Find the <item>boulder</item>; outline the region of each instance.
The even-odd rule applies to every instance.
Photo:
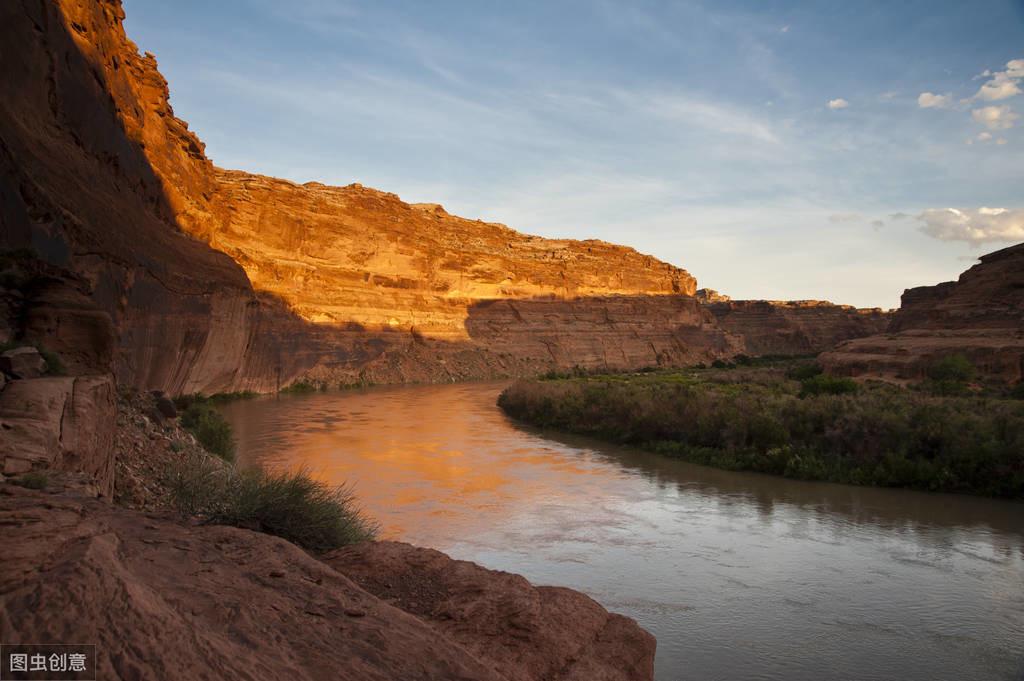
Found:
[[[164,395],[161,395],[154,398],[154,405],[156,410],[165,418],[169,419],[177,417],[177,410],[173,401]]]
[[[81,493],[28,490],[0,485],[0,527],[4,528],[4,560],[0,562],[0,639],[7,641],[87,641],[98,645],[98,678],[139,679],[183,678],[199,681],[228,679],[468,681],[650,679],[654,640],[629,620],[610,615],[585,596],[565,590],[535,590],[523,579],[452,561],[447,569],[424,573],[427,592],[451,593],[449,612],[474,633],[462,634],[379,599],[339,571],[282,539],[237,528],[191,525],[113,507]],[[386,546],[377,555],[392,575],[402,573],[395,560],[428,560],[427,565],[444,564],[445,556]],[[444,578],[463,575],[473,580],[463,588]],[[359,553],[336,561],[348,567]],[[512,664],[514,654],[522,654],[522,665]],[[485,641],[489,631],[497,640]]]
[[[454,560],[440,552],[397,542],[370,542],[347,547],[325,556],[323,560],[372,594],[417,617],[491,666],[501,677],[513,681],[536,681],[547,679],[590,681],[636,681],[653,678],[655,639],[629,618],[611,613],[582,593],[559,587],[534,586],[519,575],[490,570],[470,562]]]
[[[0,356],[0,371],[14,378],[21,379],[35,378],[44,374],[46,369],[46,361],[35,347],[27,346],[22,346],[3,352]]]
[[[6,476],[36,469],[53,469],[59,471],[78,471],[93,477],[101,493],[109,497],[113,490],[114,456],[113,442],[116,425],[115,391],[113,377],[109,375],[54,377],[12,381],[0,394],[0,428],[5,436],[0,440],[0,466]]]

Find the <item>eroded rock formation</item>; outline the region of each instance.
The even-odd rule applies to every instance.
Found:
[[[946,355],[961,354],[970,359],[981,376],[1016,383],[1024,379],[1024,243],[981,256],[979,263],[963,273],[957,281],[910,289],[904,292],[900,307],[886,333],[850,341],[820,356],[820,361],[827,370],[836,374],[883,378],[898,381],[918,380],[925,377],[928,367]]]
[[[702,298],[722,329],[741,338],[749,355],[798,355],[819,353],[832,348],[842,341],[879,333],[885,330],[892,314],[877,308],[861,309],[850,306],[815,300],[794,301],[734,300],[711,291]]]
[[[116,374],[123,383],[175,393],[240,389],[271,390],[304,374],[324,381],[383,380],[447,380],[568,366],[651,365],[674,359],[710,358],[736,349],[699,308],[677,300],[695,293],[695,280],[684,271],[628,248],[595,241],[550,240],[526,236],[503,226],[454,217],[435,205],[408,205],[391,194],[357,186],[303,185],[214,167],[201,142],[171,110],[167,86],[152,55],[141,55],[122,29],[123,11],[118,0],[12,0],[0,9],[0,32],[6,49],[0,67],[0,247],[28,247],[87,278],[99,307],[112,318],[117,332]],[[495,300],[533,300],[562,320],[530,327],[537,318],[512,316],[501,322],[505,339],[530,339],[523,345],[474,336],[473,311]],[[652,321],[606,318],[610,312],[641,309]],[[622,305],[607,302],[615,294],[648,301]],[[590,320],[575,334],[571,320],[577,316]]]

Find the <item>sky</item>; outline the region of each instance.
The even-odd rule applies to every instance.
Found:
[[[405,201],[440,203],[453,214],[496,222],[546,237],[595,238],[628,245],[689,270],[704,285],[736,298],[823,299],[866,307],[897,307],[903,289],[956,278],[978,256],[1024,239],[1024,0],[853,0],[535,1],[239,0],[232,2],[124,0],[127,32],[143,51],[153,52],[170,86],[172,107],[205,142],[215,164],[294,180],[343,185],[354,182],[396,193]]]

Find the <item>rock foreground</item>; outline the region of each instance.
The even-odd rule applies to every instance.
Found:
[[[236,528],[188,526],[156,515],[125,511],[89,497],[72,484],[53,494],[0,485],[0,526],[4,526],[5,556],[0,565],[0,636],[5,641],[86,641],[98,645],[98,679],[430,679],[496,681],[639,680],[653,677],[654,639],[631,620],[608,613],[586,596],[566,589],[534,588],[521,578],[450,559],[434,551],[392,543],[359,545],[323,563],[281,539]],[[370,565],[377,584],[387,584],[398,593],[425,593],[428,600],[387,602],[357,585]]]
[[[880,378],[901,382],[917,380],[925,377],[928,368],[936,359],[955,354],[965,355],[981,376],[1016,384],[1024,379],[1024,243],[981,256],[979,263],[963,273],[957,281],[907,290],[886,333],[847,341],[820,356],[820,362],[829,372],[842,375]]]

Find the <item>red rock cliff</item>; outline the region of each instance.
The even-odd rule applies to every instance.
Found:
[[[0,9],[3,57],[0,63],[0,213],[3,247],[30,246],[50,261],[82,274],[91,284],[96,301],[111,314],[121,342],[114,362],[119,379],[138,387],[180,392],[244,389],[268,390],[304,374],[324,380],[441,380],[511,374],[572,365],[622,367],[701,360],[741,350],[736,340],[721,331],[708,313],[690,302],[696,283],[687,272],[630,249],[596,241],[550,240],[526,236],[503,226],[453,217],[437,206],[405,204],[395,196],[355,185],[343,188],[297,183],[216,168],[205,155],[203,144],[172,111],[165,82],[152,55],[141,55],[122,30],[123,11],[118,0],[11,0]],[[522,299],[535,314],[521,314],[492,302]]]
[[[971,360],[981,375],[1015,383],[1024,379],[1024,243],[982,256],[979,263],[963,273],[957,281],[910,289],[903,294],[901,305],[886,333],[850,341],[821,356],[821,363],[832,373],[903,380],[923,379],[929,365],[944,356],[961,353]]]
[[[879,333],[887,329],[892,314],[877,308],[861,309],[846,305],[839,305],[826,301],[807,300],[799,301],[735,300],[710,289],[702,289],[695,295],[711,312],[722,329],[741,338],[749,355],[791,355],[814,354],[831,349],[843,341]]]

